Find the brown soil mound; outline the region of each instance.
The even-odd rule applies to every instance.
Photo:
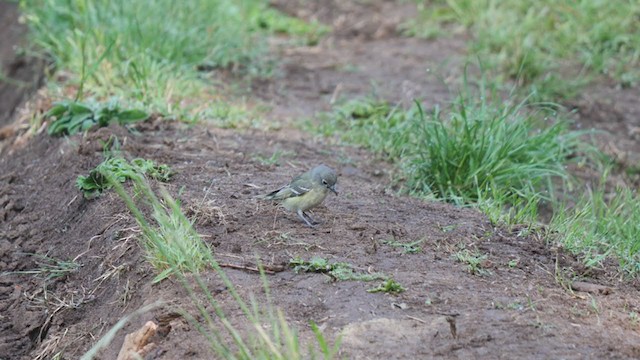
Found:
[[[127,157],[143,157],[170,165],[178,174],[166,185],[188,215],[196,219],[195,228],[212,247],[242,296],[264,298],[260,276],[249,269],[258,259],[276,271],[268,275],[274,305],[283,309],[290,323],[300,329],[303,340],[311,337],[308,321],[316,321],[330,338],[343,334],[341,355],[353,359],[408,358],[630,358],[640,358],[640,326],[631,314],[640,312],[637,283],[620,281],[615,271],[585,269],[575,258],[545,244],[536,234],[520,229],[495,228],[477,211],[395,195],[389,190],[385,167],[365,152],[354,148],[330,146],[292,129],[275,132],[236,132],[154,119],[135,126],[135,131],[113,127],[67,138],[53,138],[41,133],[24,146],[0,157],[0,323],[0,359],[50,358],[59,351],[65,359],[76,359],[123,316],[160,299],[169,304],[132,320],[102,354],[104,359],[115,359],[126,334],[138,330],[150,319],[164,327],[154,340],[157,347],[146,357],[162,359],[213,359],[205,339],[174,313],[176,308],[194,309],[181,286],[171,279],[152,286],[153,272],[135,238],[140,232],[120,199],[111,190],[95,200],[85,200],[74,185],[77,176],[86,173],[102,161],[103,142],[116,135]],[[283,55],[282,77],[256,89],[255,95],[272,102],[271,119],[296,118],[327,107],[340,83],[345,93],[368,94],[372,79],[379,83],[381,95],[404,100],[403,89],[413,89],[437,104],[448,100],[446,84],[421,75],[431,64],[460,63],[460,48],[449,43],[401,39],[392,31],[379,36],[358,36],[361,32],[377,33],[375,20],[353,34],[340,22],[335,33],[317,48],[290,50]],[[254,199],[257,195],[277,188],[302,171],[323,162],[339,170],[339,197],[331,196],[313,215],[323,223],[313,230],[300,222],[296,216]],[[386,273],[407,288],[399,295],[366,292],[379,282],[333,281],[323,274],[297,274],[285,266],[294,257],[309,259],[314,256],[351,263],[358,271]],[[79,264],[79,268],[53,280],[18,272],[41,268],[43,260],[30,253]],[[242,319],[227,289],[212,271],[201,275],[234,322]],[[312,5],[302,16],[318,15],[324,22],[338,22],[340,1]],[[466,250],[486,255],[475,274],[454,256]],[[387,1],[351,7],[355,17],[377,12]],[[420,240],[418,252],[408,253],[388,244],[389,240],[406,243]],[[279,166],[265,165],[258,156],[267,157],[282,150]],[[344,72],[344,64],[353,64],[359,71]],[[573,279],[583,279],[583,284],[570,285]],[[280,8],[294,10],[286,1]]]

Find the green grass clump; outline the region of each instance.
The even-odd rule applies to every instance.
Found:
[[[54,118],[48,128],[49,135],[72,135],[78,132],[85,131],[95,127],[104,127],[108,126],[112,123],[117,123],[122,125],[145,120],[150,116],[142,110],[121,110],[117,102],[112,101],[104,105],[90,105],[75,101],[64,101],[56,103],[44,116]]]
[[[385,280],[389,277],[380,273],[366,273],[354,271],[352,264],[341,262],[329,263],[329,261],[323,258],[315,257],[308,261],[299,258],[291,259],[289,265],[293,267],[295,272],[310,272],[328,274],[333,280],[344,281],[352,280],[355,281],[364,281]]]
[[[581,147],[579,137],[582,133],[568,131],[566,123],[557,119],[542,118],[542,112],[535,113],[521,104],[514,106],[506,102],[491,102],[483,95],[477,102],[463,98],[446,110],[446,117],[437,109],[425,115],[419,105],[404,110],[372,99],[349,101],[329,114],[323,114],[320,130],[324,135],[334,134],[344,141],[363,145],[391,160],[397,162],[406,180],[405,185],[409,192],[421,196],[431,196],[460,205],[473,204],[490,209],[507,210],[520,219],[527,217],[534,218],[539,201],[552,199],[555,189],[554,182],[564,183],[570,179],[565,166]]]
[[[577,204],[570,208],[561,207],[554,212],[554,216],[551,222],[551,227],[557,235],[555,239],[572,252],[583,255],[588,266],[596,266],[600,264],[608,257],[618,260],[621,268],[626,272],[634,275],[640,273],[640,220],[640,198],[636,192],[625,187],[617,189],[611,197],[603,188],[591,191],[581,197]]]
[[[535,90],[543,99],[557,101],[563,97],[570,97],[589,80],[590,74],[605,74],[615,79],[624,86],[636,85],[640,79],[640,23],[640,2],[633,0],[610,1],[592,0],[575,1],[571,0],[478,0],[441,0],[429,1],[419,0],[419,16],[405,25],[405,30],[408,35],[431,37],[466,29],[472,36],[469,48],[474,57],[478,56],[510,79],[519,79],[524,85],[530,85],[527,91]],[[573,68],[566,75],[560,75],[568,68]]]
[[[128,180],[134,179],[141,174],[160,181],[167,182],[173,174],[168,165],[158,165],[151,160],[141,158],[137,158],[130,161],[120,157],[110,157],[91,170],[88,176],[78,176],[76,182],[77,188],[82,191],[85,198],[93,198],[99,195],[106,190],[112,188],[112,182],[117,181],[123,183]]]
[[[212,78],[204,73],[209,70],[227,69],[239,74],[251,76],[267,76],[272,67],[265,35],[283,26],[301,34],[314,29],[304,29],[300,22],[269,8],[261,0],[196,0],[181,2],[166,0],[149,1],[140,0],[89,1],[85,0],[21,0],[21,9],[31,30],[32,42],[54,61],[58,71],[66,76],[61,85],[77,89],[79,101],[86,93],[99,99],[115,96],[154,112],[198,119],[206,118],[208,109],[223,101]],[[256,15],[264,9],[266,15]]]

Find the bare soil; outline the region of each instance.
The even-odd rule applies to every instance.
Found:
[[[354,359],[472,358],[585,359],[640,359],[640,324],[631,314],[640,312],[639,281],[622,278],[612,263],[601,269],[587,269],[573,256],[545,242],[540,235],[521,228],[506,229],[493,226],[481,213],[468,209],[396,195],[389,188],[388,166],[361,149],[333,145],[303,133],[291,126],[271,132],[222,130],[202,125],[192,126],[155,118],[135,126],[136,132],[114,126],[67,138],[53,138],[41,133],[22,146],[1,146],[0,172],[0,359],[46,359],[61,351],[63,359],[77,359],[121,318],[146,304],[162,299],[167,305],[132,319],[101,354],[101,359],[115,359],[126,335],[140,328],[148,320],[154,320],[165,329],[154,340],[158,347],[146,359],[214,359],[205,340],[187,321],[175,315],[176,308],[194,309],[183,288],[174,279],[151,285],[154,273],[136,239],[140,231],[117,195],[110,191],[95,200],[85,200],[74,185],[77,175],[85,174],[102,161],[103,142],[116,135],[127,157],[145,157],[171,166],[178,173],[166,186],[181,203],[205,241],[212,246],[221,264],[252,268],[258,258],[275,272],[268,275],[274,305],[283,309],[289,322],[300,330],[302,339],[310,339],[309,320],[318,323],[331,340],[342,333],[341,356]],[[252,96],[271,105],[268,118],[288,124],[327,108],[338,95],[368,95],[374,88],[380,96],[399,102],[420,96],[432,106],[452,100],[450,87],[464,63],[464,39],[427,41],[402,38],[394,30],[402,17],[411,13],[411,8],[388,1],[364,2],[322,1],[311,2],[277,1],[275,7],[306,19],[316,18],[334,27],[334,32],[314,48],[278,46],[282,60],[279,77],[254,87]],[[313,215],[323,223],[316,228],[305,227],[295,216],[254,198],[283,184],[292,177],[321,162],[338,169],[340,196],[331,196]],[[285,265],[294,257],[309,259],[315,256],[350,263],[363,272],[384,272],[407,288],[399,295],[366,292],[380,282],[334,281],[322,274],[297,274]],[[79,269],[55,280],[16,272],[39,268],[32,253],[81,264]],[[628,101],[628,90],[595,88],[592,93],[606,92],[612,101],[597,106],[616,108],[621,115],[620,128],[633,127],[639,104]],[[224,268],[242,296],[265,299],[260,278],[253,270]],[[234,323],[242,323],[242,317],[225,286],[212,270],[201,274]],[[476,275],[454,256],[465,249],[487,255]],[[590,106],[583,105],[577,121],[598,128],[605,128]],[[390,240],[406,243],[422,239],[419,252],[410,255],[385,243]],[[265,165],[258,156],[269,157],[278,150],[284,154],[277,165]],[[630,133],[608,128],[613,139],[628,140]],[[579,104],[589,104],[587,95]]]

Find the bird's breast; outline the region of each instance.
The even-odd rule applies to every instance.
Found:
[[[328,194],[328,190],[325,188],[317,189],[319,188],[315,188],[300,196],[289,198],[284,200],[282,204],[287,210],[292,211],[296,211],[299,209],[305,211],[317,206],[321,204],[324,200]]]

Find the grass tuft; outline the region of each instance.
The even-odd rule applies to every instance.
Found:
[[[544,117],[543,110],[532,111],[523,104],[511,105],[507,102],[492,102],[483,95],[477,102],[461,97],[457,103],[446,110],[446,118],[437,107],[431,114],[425,114],[419,105],[404,109],[371,99],[348,101],[330,113],[322,115],[319,130],[324,136],[336,134],[343,141],[363,145],[388,159],[398,163],[405,179],[405,186],[410,193],[421,196],[430,196],[460,205],[473,204],[488,212],[494,212],[494,217],[514,221],[535,219],[539,202],[553,199],[558,184],[568,184],[570,179],[566,166],[583,147],[579,138],[584,133],[569,131],[567,123],[554,117],[555,113],[547,112],[548,117]]]

